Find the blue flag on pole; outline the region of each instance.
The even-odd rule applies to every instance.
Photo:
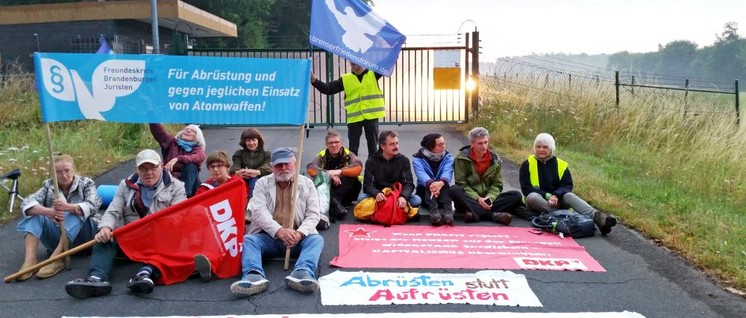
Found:
[[[97,50],[96,54],[113,54],[115,53],[111,48],[107,42],[103,35],[100,35],[99,41],[100,45],[99,49]]]
[[[309,39],[310,43],[373,71],[387,76],[391,75],[406,37],[389,23],[378,15],[366,4],[361,0],[313,0],[312,7],[310,35]]]

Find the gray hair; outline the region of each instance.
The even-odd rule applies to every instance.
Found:
[[[476,140],[477,138],[488,137],[489,139],[489,133],[487,129],[483,127],[474,127],[469,133],[469,140],[470,142]]]
[[[540,133],[536,138],[534,142],[534,148],[538,143],[542,143],[545,145],[551,150],[552,154],[554,154],[555,148],[555,140],[552,135],[551,135],[547,133]]]
[[[197,142],[197,145],[204,149],[206,148],[205,140],[202,131],[199,127],[199,126],[194,124],[190,124],[186,126],[180,131],[175,135],[175,138],[180,138],[183,133],[184,129],[189,128],[193,129],[196,133],[195,135],[196,135],[195,141]]]

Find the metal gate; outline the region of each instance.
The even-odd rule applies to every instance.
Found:
[[[469,42],[478,43],[478,33],[467,34],[464,46],[422,47],[413,47],[403,48],[391,77],[383,77],[378,81],[384,93],[387,114],[381,124],[415,124],[438,123],[458,123],[468,121],[468,115],[478,99],[478,88],[466,89],[467,79],[478,79],[478,45],[469,46]],[[322,50],[288,49],[189,49],[186,54],[196,56],[305,59],[312,57],[312,71],[320,79],[326,82],[336,80],[343,74],[350,72],[350,65],[342,58]],[[307,118],[310,125],[339,125],[345,123],[344,98],[343,93],[327,96],[312,88]],[[441,50],[459,51],[460,57],[462,88],[437,90],[433,89],[433,69],[435,65],[435,52]]]

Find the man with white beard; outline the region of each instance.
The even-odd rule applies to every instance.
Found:
[[[285,279],[286,286],[303,293],[314,293],[319,287],[315,276],[324,241],[315,229],[320,219],[320,209],[318,196],[312,180],[299,174],[297,185],[298,196],[293,209],[292,196],[292,181],[295,171],[296,160],[292,150],[286,147],[274,149],[271,155],[271,162],[273,173],[261,178],[256,182],[254,191],[248,207],[253,217],[251,224],[244,239],[242,255],[242,279],[231,284],[230,291],[239,296],[249,296],[264,291],[269,284],[262,266],[262,259],[285,255],[286,248],[291,248],[291,255],[297,257],[293,271]],[[288,221],[292,211],[294,219],[293,228],[283,227]]]

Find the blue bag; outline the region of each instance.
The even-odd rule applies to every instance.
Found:
[[[595,223],[591,217],[568,210],[557,210],[546,213],[544,213],[532,219],[532,225],[537,228],[547,232],[558,234],[562,236],[569,236],[575,238],[580,238],[594,236],[596,229]]]

